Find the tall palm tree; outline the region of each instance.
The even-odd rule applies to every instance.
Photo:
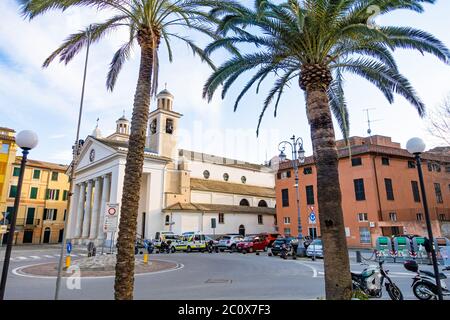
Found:
[[[449,62],[450,54],[445,45],[428,33],[409,27],[375,26],[371,20],[374,9],[378,9],[381,15],[402,9],[423,12],[423,3],[434,3],[434,0],[290,0],[277,5],[272,0],[255,0],[253,9],[234,1],[222,5],[211,11],[211,15],[221,20],[217,32],[223,37],[209,45],[204,51],[209,54],[221,47],[231,51],[231,57],[214,71],[204,86],[204,97],[211,99],[216,90],[223,84],[222,97],[226,95],[231,85],[246,71],[256,71],[243,88],[237,98],[234,109],[238,107],[239,102],[252,86],[256,86],[258,92],[260,84],[266,79],[275,79],[274,84],[266,97],[258,123],[258,131],[265,111],[274,100],[275,117],[280,98],[293,79],[298,82],[299,88],[305,92],[306,108],[317,171],[318,203],[320,210],[320,227],[324,245],[325,285],[327,299],[350,299],[352,292],[351,279],[341,203],[338,168],[338,159],[332,113],[337,120],[346,139],[348,135],[348,113],[343,88],[344,76],[346,72],[358,75],[374,84],[385,96],[391,104],[394,100],[394,93],[401,95],[415,107],[420,115],[424,115],[425,107],[408,80],[399,71],[392,53],[397,48],[416,50],[433,54],[445,63]],[[250,53],[240,54],[238,48],[241,43],[255,49]]]
[[[124,27],[129,29],[129,40],[114,54],[107,77],[106,85],[109,90],[113,90],[119,73],[124,63],[129,59],[131,50],[136,43],[140,46],[140,64],[138,81],[135,93],[123,189],[123,194],[121,202],[121,214],[117,246],[118,250],[117,257],[115,285],[115,299],[132,299],[134,283],[134,247],[136,232],[140,188],[143,166],[145,140],[151,96],[157,92],[157,86],[159,65],[158,60],[158,50],[163,40],[168,50],[169,61],[172,61],[172,52],[170,42],[173,38],[183,41],[197,54],[205,61],[213,67],[211,60],[186,36],[175,33],[175,28],[191,29],[215,37],[208,24],[210,18],[203,12],[201,6],[207,6],[210,1],[202,0],[20,0],[23,14],[31,19],[52,9],[59,9],[63,11],[71,7],[79,6],[92,7],[106,11],[111,14],[110,18],[103,22],[92,24],[90,30],[83,31],[70,35],[61,46],[50,55],[44,62],[44,67],[48,66],[58,55],[61,62],[68,63],[86,45],[89,40],[93,43],[97,42],[120,28]]]

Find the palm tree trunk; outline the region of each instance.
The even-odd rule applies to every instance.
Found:
[[[129,141],[122,196],[120,218],[117,248],[117,256],[115,282],[115,300],[133,300],[135,256],[134,253],[134,247],[136,236],[137,218],[144,158],[144,151],[151,93],[151,87],[153,63],[153,51],[152,46],[146,43],[140,43],[141,47],[141,55],[139,76],[135,94]]]
[[[311,131],[311,136],[317,173],[317,190],[321,235],[323,240],[326,299],[331,300],[337,300],[350,299],[352,294],[352,288],[349,261],[341,203],[341,192],[339,183],[338,162],[338,155],[335,140],[335,135],[326,90],[315,87],[306,89],[307,113]]]

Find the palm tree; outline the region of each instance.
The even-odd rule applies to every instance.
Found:
[[[255,0],[253,9],[233,1],[219,6],[211,11],[211,15],[221,20],[217,32],[222,38],[211,43],[204,51],[209,54],[219,48],[225,48],[232,52],[231,57],[212,74],[204,86],[203,96],[210,100],[219,86],[223,84],[222,97],[226,95],[231,85],[246,71],[256,71],[243,88],[237,98],[234,107],[235,111],[242,97],[255,85],[258,93],[260,84],[266,79],[276,79],[265,100],[258,123],[258,132],[264,113],[274,100],[275,117],[280,98],[293,79],[305,93],[307,117],[310,127],[313,150],[317,171],[318,203],[320,210],[320,225],[324,246],[325,287],[327,299],[349,299],[352,294],[352,289],[348,254],[345,235],[338,170],[338,159],[332,113],[337,120],[346,139],[348,135],[348,113],[343,88],[344,74],[348,72],[358,75],[374,84],[392,104],[395,92],[408,100],[422,117],[425,111],[425,106],[409,82],[399,71],[392,53],[396,48],[409,49],[432,54],[448,64],[450,54],[445,45],[428,33],[410,27],[374,26],[370,19],[375,7],[382,15],[402,9],[423,12],[423,3],[434,3],[434,0],[290,0],[278,5],[269,0]],[[237,47],[241,44],[254,48],[254,52],[241,54]]]
[[[141,179],[143,167],[145,139],[151,96],[157,92],[158,70],[158,50],[163,40],[168,50],[169,61],[172,61],[172,52],[170,44],[170,40],[174,38],[185,42],[189,47],[205,61],[213,67],[212,61],[188,37],[175,33],[173,28],[185,28],[194,30],[215,37],[208,24],[210,18],[200,9],[202,5],[208,6],[208,1],[203,0],[21,0],[22,11],[25,16],[31,19],[52,9],[59,9],[63,11],[71,7],[79,6],[92,7],[110,12],[112,16],[106,21],[92,24],[89,30],[83,31],[70,35],[61,46],[50,55],[44,62],[44,67],[48,66],[58,55],[61,62],[68,63],[86,45],[89,40],[93,43],[97,42],[109,34],[122,27],[129,28],[129,40],[114,54],[107,77],[106,85],[109,90],[113,90],[119,73],[124,63],[129,59],[131,51],[136,42],[140,48],[140,65],[138,81],[135,93],[123,189],[123,194],[121,204],[121,215],[117,246],[118,250],[117,257],[115,287],[115,299],[132,299],[134,282],[134,245],[136,237],[136,231]]]

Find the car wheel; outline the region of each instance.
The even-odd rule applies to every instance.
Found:
[[[224,249],[220,249],[220,252],[224,252]]]
[[[245,254],[248,252],[246,250],[242,250],[242,253]]]
[[[267,252],[268,250],[268,246],[264,247],[264,252]]]
[[[175,253],[176,252],[176,248],[174,247],[172,247],[171,250],[172,253]]]
[[[279,254],[275,252],[274,251],[273,255],[276,256]]]
[[[190,246],[188,246],[186,252],[190,253],[192,250]]]
[[[236,252],[236,246],[234,243],[231,247],[231,251],[234,252]]]

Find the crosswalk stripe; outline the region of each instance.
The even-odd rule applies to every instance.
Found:
[[[19,256],[20,257],[16,257],[16,259],[23,260],[27,260],[28,258],[27,257]]]
[[[87,254],[81,253],[78,255],[83,256],[87,256]]]
[[[30,258],[37,259],[41,259],[41,257],[37,256],[30,256]]]
[[[44,257],[49,258],[54,258],[54,256],[48,255],[44,255]]]

